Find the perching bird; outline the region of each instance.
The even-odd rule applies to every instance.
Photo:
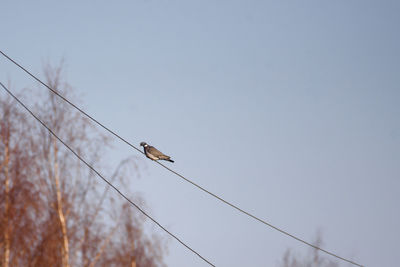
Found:
[[[141,142],[140,145],[144,147],[144,152],[147,157],[153,160],[166,160],[171,162],[175,162],[171,159],[170,160],[170,156],[165,155],[161,152],[152,146],[150,146],[146,143],[145,142]]]

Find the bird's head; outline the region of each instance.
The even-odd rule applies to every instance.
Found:
[[[146,142],[142,142],[141,141],[140,146],[146,147],[147,145],[147,143]]]

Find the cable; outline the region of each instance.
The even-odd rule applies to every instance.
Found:
[[[203,260],[210,265],[216,267],[211,262],[202,256],[188,245],[181,240],[175,235],[168,230],[157,221],[149,215],[136,204],[132,201],[124,194],[111,183],[93,167],[86,161],[76,152],[67,144],[61,139],[41,120],[22,102],[0,82],[0,84],[6,92],[10,95],[21,105],[44,127],[59,141],[69,150],[81,161],[89,168],[94,172],[105,182],[117,192],[121,196],[132,205],[136,208],[144,215],[152,221],[168,234],[175,239],[184,246]]]
[[[231,203],[211,192],[187,178],[166,166],[158,161],[154,161],[169,171],[174,174],[208,194],[233,208],[242,213],[254,219],[259,222],[276,230],[284,234],[313,248],[321,251],[327,254],[352,264],[358,266],[362,267],[362,265],[352,261],[344,258],[333,253],[316,246],[283,230],[273,225],[250,213],[242,209]],[[131,147],[144,154],[140,149],[136,147],[126,140],[108,128],[88,114],[67,99],[38,78],[23,67],[3,52],[0,50],[1,54],[29,75],[44,86],[63,100],[72,106],[107,131]]]

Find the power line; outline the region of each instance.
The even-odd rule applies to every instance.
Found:
[[[352,261],[344,258],[334,253],[328,251],[312,244],[287,232],[244,210],[226,200],[211,192],[187,178],[158,161],[154,161],[169,171],[174,174],[208,194],[240,212],[254,219],[259,222],[276,230],[300,242],[313,248],[321,251],[327,254],[352,264],[358,266],[362,267],[362,265]],[[78,107],[67,99],[38,78],[23,67],[3,52],[0,50],[1,54],[29,75],[63,100],[69,104],[110,133],[131,147],[144,154],[140,149],[136,147],[125,139],[108,128]]]
[[[204,261],[210,265],[215,267],[216,266],[180,239],[175,235],[168,230],[157,221],[148,214],[118,189],[93,167],[76,152],[66,143],[61,139],[38,117],[22,102],[10,91],[0,82],[0,84],[6,92],[10,95],[21,105],[44,127],[59,141],[71,152],[81,161],[89,168],[94,172],[105,182],[117,192],[121,196],[133,206],[163,230],[192,252],[202,259]]]

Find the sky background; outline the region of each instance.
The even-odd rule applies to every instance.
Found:
[[[84,110],[134,144],[145,141],[173,157],[175,164],[165,163],[195,182],[246,210],[303,239],[314,241],[317,231],[321,231],[326,249],[367,266],[398,266],[400,231],[400,1],[199,1],[145,0],[139,1],[1,1],[0,32],[0,49],[43,79],[42,68],[45,62],[57,63],[65,58],[65,78],[76,90]],[[149,212],[161,223],[217,266],[278,266],[286,248],[304,256],[310,250],[302,244],[241,214],[200,191],[116,140],[114,147],[105,157],[110,161],[110,169],[128,155],[138,156],[142,178],[132,181],[132,188],[123,188],[129,195],[138,192],[146,199]],[[4,58],[0,58],[0,78],[2,82],[12,81],[14,92],[27,86],[46,91]],[[165,260],[168,266],[207,266],[204,262],[174,240],[169,238],[169,253]],[[164,232],[149,223],[149,232],[168,238]]]

